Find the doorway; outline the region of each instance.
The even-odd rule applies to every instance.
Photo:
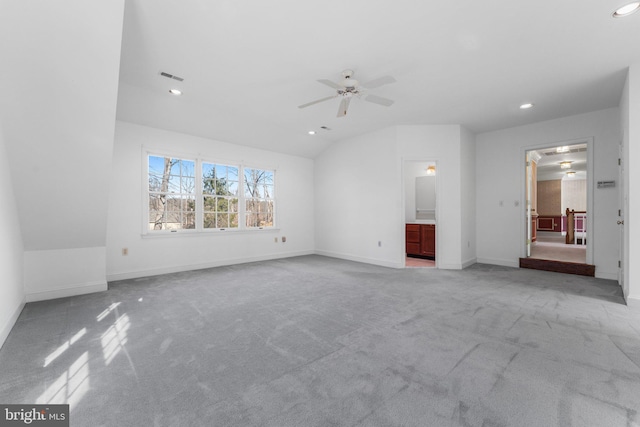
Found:
[[[405,219],[404,230],[405,243],[404,264],[406,268],[437,268],[437,262],[437,200],[438,196],[437,187],[437,162],[433,160],[405,160],[403,164],[404,194],[404,215]]]
[[[590,171],[591,159],[589,151],[589,141],[573,141],[556,145],[526,150],[525,154],[526,246],[524,259],[521,258],[521,267],[593,275],[595,269],[592,264],[590,245],[590,229],[592,209],[589,208],[591,199]],[[589,266],[583,269],[579,266]]]

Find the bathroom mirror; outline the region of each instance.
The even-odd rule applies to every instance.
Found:
[[[436,176],[422,176],[415,179],[415,189],[416,193],[415,197],[416,203],[416,220],[435,220],[436,206]]]

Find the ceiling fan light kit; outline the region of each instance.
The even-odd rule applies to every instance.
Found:
[[[343,79],[340,83],[336,83],[330,80],[322,79],[317,81],[328,86],[336,90],[335,95],[319,99],[299,106],[300,109],[338,97],[342,98],[338,110],[337,117],[344,117],[347,113],[350,104],[351,98],[356,97],[364,99],[365,101],[389,107],[395,102],[389,99],[367,93],[366,89],[376,88],[386,84],[394,83],[396,80],[391,76],[384,76],[364,84],[360,84],[357,79],[352,78],[355,71],[348,69],[342,72]]]

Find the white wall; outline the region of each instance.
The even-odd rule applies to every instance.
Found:
[[[399,162],[393,160],[397,158],[395,127],[382,130],[335,143],[315,159],[316,250],[319,254],[392,267],[400,267],[404,265],[400,251],[404,236],[404,208],[401,195],[402,187]]]
[[[589,178],[594,183],[600,180],[617,180],[617,166],[620,120],[618,107],[595,112],[497,131],[477,135],[476,157],[477,177],[477,256],[479,262],[503,265],[517,266],[519,257],[523,256],[524,240],[523,230],[524,212],[524,148],[543,144],[556,145],[561,142],[582,138],[593,137],[594,170]],[[591,214],[591,245],[597,277],[617,279],[618,245],[619,237],[616,223],[618,204],[618,195],[616,189],[594,189],[594,209]]]
[[[9,160],[6,154],[4,136],[0,126],[0,201],[0,232],[2,236],[0,242],[0,347],[2,346],[19,315],[24,305],[25,299],[22,270],[23,262],[23,246],[20,231],[20,225],[15,202],[11,176],[9,172]]]
[[[621,101],[621,121],[623,134],[625,173],[625,239],[624,243],[625,247],[624,262],[625,277],[623,290],[628,304],[640,310],[640,265],[637,261],[640,257],[640,206],[640,197],[638,189],[640,185],[640,169],[633,166],[640,162],[640,63],[632,65],[629,69],[628,76]]]
[[[437,125],[435,126],[398,126],[397,131],[398,157],[405,160],[418,159],[429,159],[437,160],[437,191],[438,195],[436,237],[436,258],[438,267],[445,269],[459,269],[463,267],[461,243],[462,239],[461,170],[461,127],[456,125]],[[404,244],[403,238],[400,245]]]
[[[461,248],[462,252],[461,259],[463,268],[476,263],[476,154],[476,148],[475,135],[463,127],[461,127],[461,203]]]
[[[61,296],[75,293],[71,288],[78,287],[77,294],[95,289],[95,277],[101,274],[101,289],[106,289],[104,266],[70,282],[66,273],[97,253],[104,252],[106,242],[107,198],[113,146],[124,1],[92,2],[73,0],[63,2],[35,1],[2,2],[0,38],[5,41],[0,47],[2,81],[6,82],[0,102],[0,118],[3,124],[7,150],[24,246],[25,289]],[[33,284],[30,280],[47,271],[51,265],[50,260],[57,260],[56,269],[51,271],[47,282]],[[68,257],[64,251],[72,249],[80,256]],[[88,265],[100,265],[96,259]]]
[[[404,266],[405,243],[404,234],[406,212],[403,200],[404,177],[402,173],[404,161],[419,160],[437,161],[437,190],[438,194],[436,243],[437,261],[440,268],[458,269],[463,267],[461,246],[462,228],[471,230],[474,226],[462,227],[461,202],[461,155],[460,151],[461,127],[454,125],[438,126],[397,126],[335,143],[316,158],[316,247],[318,253],[326,255],[386,266],[400,268]]]
[[[108,220],[106,263],[107,277],[113,280],[268,259],[279,258],[314,253],[314,190],[313,185],[314,165],[311,159],[286,155],[118,121],[116,127]],[[143,184],[147,182],[142,160],[147,150],[178,155],[194,155],[224,162],[238,162],[250,166],[276,169],[276,217],[278,231],[264,230],[240,233],[236,232],[201,233],[196,235],[166,235],[159,237],[142,237],[143,227]],[[122,248],[128,248],[128,255],[122,256]],[[281,242],[282,235],[287,238],[286,244]],[[278,236],[278,243],[273,242]]]

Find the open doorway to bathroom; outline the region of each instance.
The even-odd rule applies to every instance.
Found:
[[[521,267],[589,275],[593,275],[594,267],[587,262],[588,245],[590,244],[589,223],[588,190],[588,143],[576,143],[526,151],[526,244],[526,258],[521,259]]]
[[[405,204],[404,208],[405,218],[405,267],[416,268],[435,268],[437,264],[436,238],[437,228],[437,184],[437,165],[435,161],[412,161],[406,160],[404,164],[404,176]]]

